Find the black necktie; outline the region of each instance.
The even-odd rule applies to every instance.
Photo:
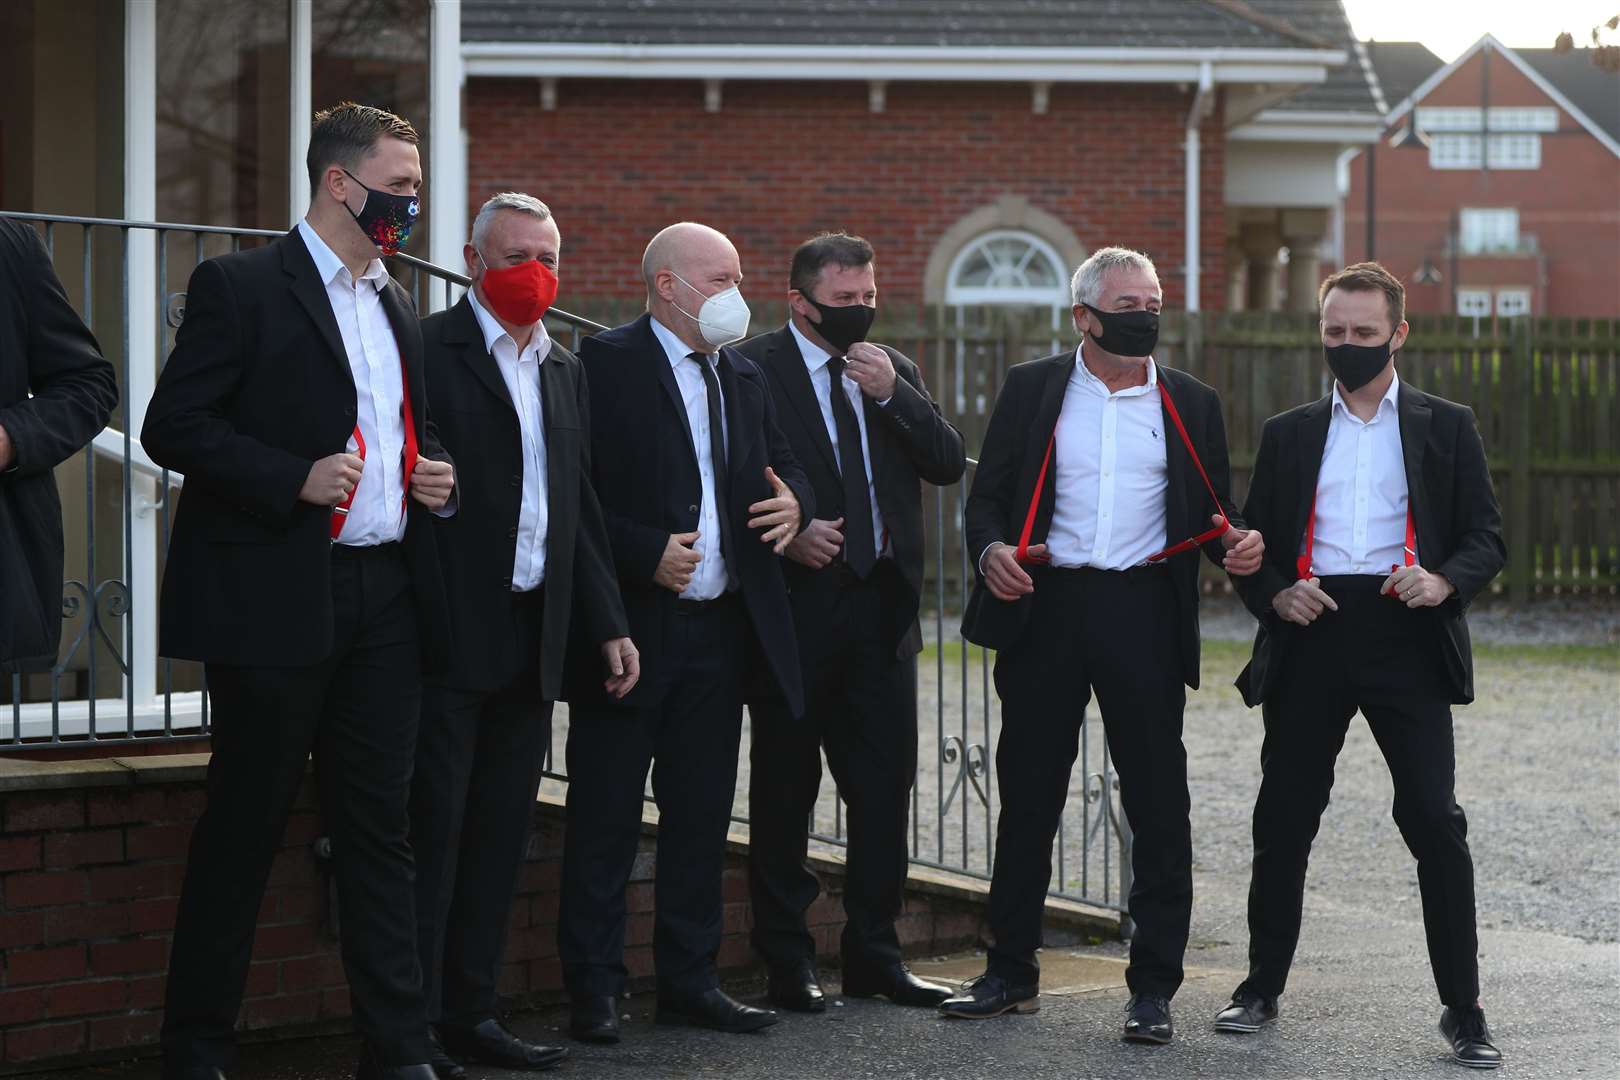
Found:
[[[845,533],[844,556],[849,567],[862,579],[869,575],[876,561],[875,537],[865,460],[858,422],[841,381],[846,362],[843,356],[834,356],[827,364],[830,380],[832,410],[836,429],[844,498]]]
[[[729,587],[734,587],[737,581],[733,555],[727,484],[728,472],[723,433],[723,408],[717,376],[706,354],[694,352],[687,357],[696,363],[702,372],[705,383],[709,424],[709,439],[715,491],[717,517],[720,523],[720,550],[726,562]]]

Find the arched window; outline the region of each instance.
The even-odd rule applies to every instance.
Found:
[[[1038,236],[1021,230],[997,229],[980,235],[966,245],[953,259],[947,277],[946,304],[958,306],[976,305],[1069,308],[1067,277],[1062,258],[1050,243]]]

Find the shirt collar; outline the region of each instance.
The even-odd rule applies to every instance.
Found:
[[[512,340],[510,335],[479,301],[475,289],[469,288],[466,294],[484,339],[487,351],[493,356],[496,344],[503,339]],[[535,352],[537,361],[543,362],[549,355],[552,343],[542,319],[536,325],[527,347],[518,354],[520,361],[525,353]]]
[[[1397,411],[1400,380],[1397,373],[1392,373],[1393,377],[1389,386],[1380,401],[1374,417],[1374,421],[1385,412],[1386,408],[1393,413]],[[1349,409],[1340,392],[1338,381],[1334,378],[1332,392],[1332,412],[1336,414],[1341,413],[1360,422]]]
[[[678,338],[673,331],[663,324],[655,317],[649,316],[651,327],[656,338],[665,350],[671,367],[678,369],[680,364],[696,351]],[[716,353],[711,352],[707,354],[712,360]]]
[[[1110,390],[1104,382],[1091,372],[1085,363],[1081,350],[1081,346],[1077,346],[1075,357],[1075,372],[1072,378],[1079,385],[1103,397],[1116,396],[1137,396],[1144,395],[1156,389],[1158,383],[1156,363],[1150,356],[1147,365],[1147,381],[1142,385],[1115,392]]]
[[[788,326],[797,344],[806,367],[813,373],[829,364],[832,355],[823,348],[813,343],[799,329],[790,319]]]
[[[347,273],[347,269],[342,260],[304,219],[298,223],[298,229],[313,259],[320,279],[328,287],[340,273]],[[380,258],[372,258],[359,280],[371,282],[380,293],[387,278],[387,273]]]

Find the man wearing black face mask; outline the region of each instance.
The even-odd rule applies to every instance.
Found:
[[[1253,821],[1255,853],[1249,903],[1250,971],[1214,1024],[1218,1030],[1249,1033],[1274,1020],[1300,931],[1306,860],[1331,788],[1335,760],[1355,711],[1364,714],[1392,772],[1395,821],[1416,860],[1429,955],[1443,1010],[1440,1025],[1457,1062],[1481,1069],[1501,1065],[1479,1005],[1473,878],[1464,813],[1455,801],[1451,706],[1473,700],[1472,663],[1465,609],[1506,563],[1500,514],[1472,411],[1400,382],[1393,359],[1407,338],[1402,284],[1377,263],[1360,263],[1328,277],[1320,287],[1321,339],[1335,384],[1330,395],[1266,421],[1244,514],[1276,541],[1259,572],[1234,584],[1260,622],[1252,660],[1237,682],[1247,705],[1263,705],[1262,781]]]
[[[844,900],[848,920],[842,937],[843,989],[847,996],[885,996],[898,1004],[935,1005],[950,991],[913,976],[904,966],[895,927],[908,863],[905,830],[917,751],[916,653],[922,648],[917,616],[922,585],[924,539],[920,480],[943,486],[958,481],[966,467],[963,441],[932,401],[914,363],[893,349],[864,340],[877,313],[873,248],[860,237],[839,233],[817,236],[796,249],[790,268],[789,323],[740,347],[766,374],[787,439],[809,475],[820,513],[787,548],[785,565],[806,689],[806,715],[795,720],[778,694],[757,695],[751,706],[753,729],[750,799],[753,943],[768,965],[770,998],[784,1009],[819,1013],[825,1006],[805,916],[820,887],[806,863],[807,821],[820,790],[822,745],[849,811],[848,877]]]
[[[1067,796],[1085,706],[1095,692],[1134,839],[1129,909],[1136,926],[1126,980],[1132,993],[1122,1034],[1130,1042],[1165,1043],[1173,1037],[1169,1001],[1179,987],[1191,916],[1192,862],[1186,756],[1181,737],[1186,687],[1199,681],[1198,550],[1239,576],[1260,567],[1261,534],[1239,527],[1228,496],[1228,454],[1220,404],[1214,389],[1152,360],[1162,296],[1154,264],[1139,252],[1104,247],[1078,267],[1071,286],[1075,324],[1084,336],[1078,349],[1012,367],[996,401],[965,512],[966,538],[981,579],[962,622],[965,639],[998,650],[994,676],[1003,711],[996,763],[1001,804],[989,912],[994,941],[986,973],[941,1006],[946,1015],[971,1019],[1037,1010],[1042,914],[1051,875],[1050,852]]]

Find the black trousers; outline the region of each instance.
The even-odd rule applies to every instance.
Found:
[[[796,720],[781,703],[756,704],[751,708],[750,881],[754,925],[751,942],[770,966],[786,967],[815,959],[815,942],[806,925],[806,912],[819,894],[819,881],[807,865],[808,823],[820,788],[822,747],[847,810],[847,873],[844,903],[847,919],[840,946],[845,970],[882,971],[902,960],[894,922],[901,910],[908,863],[906,832],[910,793],[917,767],[917,692],[915,656],[898,657],[884,642],[884,608],[893,562],[884,560],[865,583],[846,579],[838,564],[818,576],[816,586],[796,587],[793,599],[807,694],[806,715]]]
[[[1181,614],[1168,568],[1152,567],[1121,571],[1037,569],[1029,630],[1017,647],[999,652],[993,676],[1002,705],[1002,726],[995,759],[1000,803],[989,917],[996,942],[989,955],[989,971],[1019,983],[1036,982],[1045,897],[1050,883],[1052,846],[1066,801],[1086,705],[1095,692],[1125,812],[1134,834],[1129,912],[1136,925],[1126,979],[1132,992],[1173,996],[1181,982],[1192,907],[1191,845],[1186,754],[1181,740],[1185,694],[1178,641]]]
[[[356,1026],[385,1065],[426,1061],[425,1018],[415,943],[413,856],[407,839],[409,795],[421,694],[418,631],[408,569],[398,544],[368,549],[333,548],[334,650],[322,663],[307,668],[250,668],[207,665],[213,725],[207,805],[194,830],[172,946],[161,1041],[170,1066],[233,1064],[234,1030],[248,971],[256,921],[271,865],[313,751],[322,818],[332,843],[344,960]]]
[[[626,917],[626,891],[640,839],[644,788],[650,764],[659,822],[655,891],[654,959],[660,990],[684,997],[718,986],[716,960],[723,928],[722,878],[726,838],[735,788],[742,713],[741,679],[748,621],[739,596],[735,592],[694,612],[681,604],[682,614],[672,617],[663,641],[670,654],[665,681],[638,706],[571,707],[567,751],[567,820],[558,930],[559,951],[569,992],[584,997],[621,993],[627,973],[623,958]]]
[[[539,662],[543,591],[510,595],[510,610],[500,616],[509,622],[517,665],[495,689],[469,689],[430,681],[425,688],[411,800],[411,839],[417,862],[416,916],[419,949],[428,1019],[468,1028],[496,1015],[497,984],[513,897],[526,846],[551,729],[552,702],[541,700]]]
[[[1251,942],[1248,987],[1269,996],[1282,994],[1299,936],[1308,856],[1332,787],[1335,761],[1355,712],[1362,712],[1390,770],[1394,788],[1393,817],[1417,865],[1428,951],[1440,1000],[1460,1008],[1478,1001],[1478,980],[1473,868],[1466,837],[1466,817],[1454,798],[1455,760],[1449,689],[1439,649],[1440,633],[1434,609],[1411,609],[1376,592],[1383,576],[1322,578],[1323,587],[1338,603],[1340,611],[1325,611],[1310,627],[1287,627],[1290,638],[1277,684],[1263,704],[1262,781],[1252,825],[1255,848],[1248,913]]]

